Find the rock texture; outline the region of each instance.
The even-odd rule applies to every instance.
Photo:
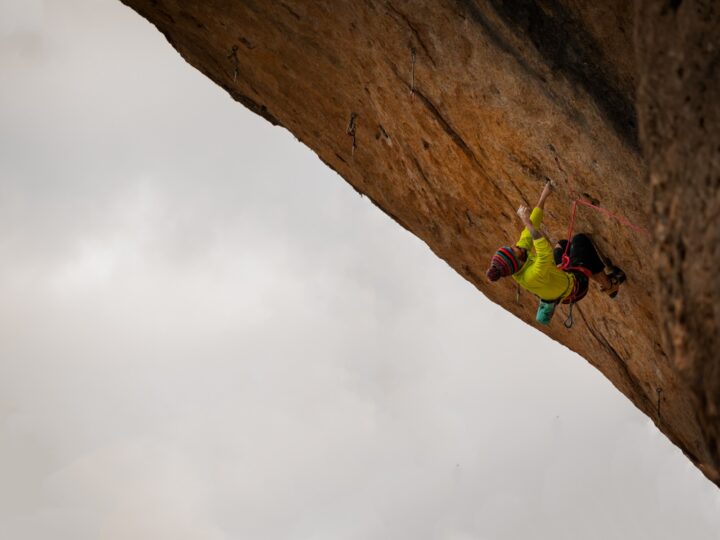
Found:
[[[716,307],[720,298],[720,286],[712,271],[718,259],[718,83],[717,14],[710,1],[638,2],[637,7],[623,0],[592,3],[575,0],[447,0],[430,3],[418,0],[235,0],[122,0],[158,27],[186,60],[227,91],[235,99],[272,123],[284,126],[359,191],[426,244],[492,300],[532,325],[537,301],[507,280],[491,285],[483,276],[490,255],[498,245],[515,239],[521,227],[514,213],[519,203],[532,204],[547,178],[558,186],[545,214],[549,232],[559,238],[566,230],[572,201],[582,196],[648,230],[647,236],[589,209],[580,209],[576,229],[591,233],[603,251],[626,270],[630,280],[615,303],[593,290],[576,308],[574,329],[563,328],[563,311],[544,332],[582,355],[643,411],[712,481],[720,484],[720,449],[718,445],[719,369]]]
[[[718,482],[718,456],[720,451],[720,283],[717,270],[720,266],[720,22],[720,4],[707,1],[676,1],[664,3],[642,0],[637,6],[638,111],[641,119],[643,145],[649,168],[655,224],[655,258],[658,297],[660,302],[660,330],[664,338],[664,349],[672,360],[676,371],[682,375],[697,400],[696,411],[710,454],[716,457],[706,473]]]

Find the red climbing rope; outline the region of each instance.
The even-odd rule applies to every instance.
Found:
[[[638,232],[640,232],[650,236],[649,231],[645,228],[637,226],[632,223],[624,217],[614,213],[606,209],[593,204],[591,202],[577,198],[573,203],[571,216],[567,236],[567,241],[562,258],[562,262],[560,268],[564,270],[570,267],[570,260],[568,253],[572,236],[578,203],[579,204],[592,208],[617,220],[622,224]]]

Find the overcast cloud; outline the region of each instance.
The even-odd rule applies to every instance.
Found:
[[[720,494],[642,414],[581,358],[494,306],[421,243],[357,194],[288,133],[249,113],[181,59],[154,28],[116,0],[0,1],[0,537],[16,540],[162,539],[569,539],[716,539],[720,534]]]

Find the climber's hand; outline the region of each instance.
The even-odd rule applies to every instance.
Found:
[[[538,208],[544,209],[545,201],[552,191],[553,187],[551,181],[548,180],[545,184],[537,205]]]
[[[525,225],[526,224],[531,221],[530,220],[530,211],[528,207],[524,205],[521,205],[517,210],[517,214]]]
[[[549,179],[545,184],[542,192],[541,195],[542,198],[546,198],[553,190],[553,186],[551,181]]]

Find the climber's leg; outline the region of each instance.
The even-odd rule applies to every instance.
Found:
[[[591,275],[590,277],[594,282],[598,283],[602,291],[610,293],[610,289],[614,286],[611,282],[610,277],[603,271],[596,273]]]
[[[562,256],[564,253],[567,244],[567,240],[559,240],[555,246],[553,251],[554,259],[556,265],[560,265],[562,262]]]
[[[578,234],[573,237],[569,250],[569,255],[573,264],[587,268],[592,274],[591,279],[599,285],[602,292],[607,293],[612,299],[616,296],[620,285],[625,279],[624,273],[620,270],[614,267],[607,268],[610,273],[606,273],[606,267],[602,257],[601,257],[589,236],[584,234]]]
[[[573,236],[568,253],[572,266],[580,266],[589,270],[592,274],[603,273],[605,266],[597,252],[589,236],[581,233]]]

